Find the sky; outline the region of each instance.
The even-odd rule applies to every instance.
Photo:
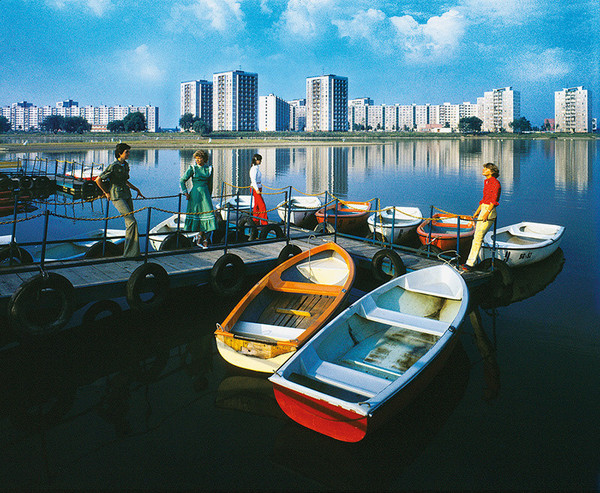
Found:
[[[593,116],[599,116],[600,0],[451,0],[445,1],[361,0],[0,0],[0,107],[25,100],[41,107],[72,98],[81,105],[158,105],[161,128],[177,127],[180,114],[179,91],[181,82],[198,79],[212,80],[213,73],[236,70],[258,73],[259,95],[274,94],[286,100],[304,98],[306,78],[327,73],[349,78],[349,98],[370,97],[377,104],[432,104],[474,102],[488,90],[510,86],[521,93],[521,113],[535,126],[554,116],[554,91],[581,85],[593,91]]]

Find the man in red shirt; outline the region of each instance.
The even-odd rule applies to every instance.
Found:
[[[483,193],[483,197],[478,207],[473,216],[473,219],[476,223],[474,236],[470,253],[465,265],[462,266],[464,270],[471,270],[474,266],[477,260],[484,236],[490,228],[497,216],[496,208],[499,204],[501,189],[500,182],[496,179],[499,175],[499,169],[495,164],[491,163],[484,164],[482,173],[485,178]]]

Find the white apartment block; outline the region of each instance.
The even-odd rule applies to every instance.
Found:
[[[367,120],[368,124],[367,129],[378,131],[384,130],[384,105],[366,105]]]
[[[213,74],[213,131],[257,131],[258,95],[258,74],[239,71],[231,71]]]
[[[205,80],[194,80],[180,83],[180,116],[190,112],[194,117],[199,118],[212,127],[213,95],[213,83]]]
[[[425,130],[430,123],[430,104],[425,104],[423,105],[414,105],[414,127],[419,131]]]
[[[588,132],[592,131],[592,96],[591,91],[587,90],[582,86],[564,89],[555,93],[555,129],[559,132]]]
[[[384,124],[383,128],[387,131],[398,131],[399,127],[398,126],[398,119],[399,105],[384,105]]]
[[[298,99],[296,100],[288,101],[290,108],[290,131],[296,131],[301,132],[305,130],[306,124],[306,99]]]
[[[374,104],[372,98],[357,98],[349,101],[348,104],[348,127],[350,131],[357,130],[366,130],[368,125],[367,112],[367,107]]]
[[[310,132],[325,131],[348,131],[348,78],[334,75],[323,75],[325,76],[310,77],[306,79],[306,98],[307,104],[306,131]]]
[[[289,130],[290,124],[290,105],[284,100],[272,94],[265,96],[259,96],[259,131],[285,131]]]
[[[406,131],[411,130],[415,127],[415,105],[398,105],[398,130],[402,131]]]
[[[509,124],[520,117],[520,93],[509,87],[504,88],[496,89],[484,93],[483,104],[483,120],[482,131],[497,132],[503,131],[508,132],[514,132]]]
[[[79,107],[77,102],[70,100],[56,103],[56,106],[47,105],[43,107],[38,107],[25,101],[14,103],[9,107],[3,107],[2,112],[9,121],[13,130],[21,131],[38,130],[43,122],[48,116],[57,115],[67,118],[74,117],[84,117],[90,125],[100,127],[99,129],[105,131],[108,123],[115,120],[122,120],[128,113],[139,112],[143,114],[147,123],[148,132],[157,132],[159,128],[159,112],[158,107],[150,106],[137,107],[133,106],[97,107],[91,106]]]
[[[446,102],[441,105],[437,105],[437,121],[433,121],[429,122],[441,125],[444,127],[448,127],[454,130],[458,129],[459,122],[460,118],[460,109],[458,104],[452,104]]]

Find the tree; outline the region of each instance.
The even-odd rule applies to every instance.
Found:
[[[85,118],[81,117],[67,117],[65,120],[64,130],[71,133],[75,133],[75,132],[80,134],[87,131],[91,131],[91,126],[89,122]]]
[[[180,126],[184,131],[188,131],[191,129],[194,122],[194,117],[192,113],[186,113],[180,118],[179,122]]]
[[[44,119],[41,125],[42,129],[47,131],[56,133],[60,130],[64,130],[65,126],[65,118],[60,115],[50,115]]]
[[[124,128],[126,132],[141,132],[147,130],[147,126],[145,116],[140,112],[133,112],[125,116],[123,120]]]
[[[4,133],[8,132],[11,128],[11,125],[9,121],[6,117],[2,116],[0,116],[0,133]]]
[[[513,130],[513,132],[517,133],[521,133],[525,131],[531,131],[532,129],[531,123],[524,117],[520,117],[520,118],[513,121],[509,123],[509,125]]]
[[[124,124],[123,120],[116,120],[109,122],[107,125],[107,130],[110,132],[123,132],[125,131]]]
[[[198,118],[194,120],[192,127],[193,131],[202,135],[206,135],[210,133],[211,129],[209,125],[203,120],[199,118]]]
[[[473,116],[471,117],[464,117],[460,119],[459,123],[458,128],[461,133],[466,133],[481,132],[482,120],[477,117]]]

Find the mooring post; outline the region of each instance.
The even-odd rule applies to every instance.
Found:
[[[46,209],[44,215],[44,225],[42,245],[41,259],[40,264],[40,268],[43,273],[45,261],[46,248],[49,219],[50,214],[48,209]]]
[[[433,210],[434,206],[432,204],[430,207],[429,223],[429,227],[427,245],[427,256],[429,257],[430,252],[431,248],[431,240],[433,225]]]
[[[144,263],[147,263],[148,259],[149,241],[149,235],[151,220],[151,215],[152,207],[148,207],[147,219],[146,234],[145,254]]]
[[[460,215],[457,215],[457,263],[457,268],[460,263],[460,219],[461,221]]]

